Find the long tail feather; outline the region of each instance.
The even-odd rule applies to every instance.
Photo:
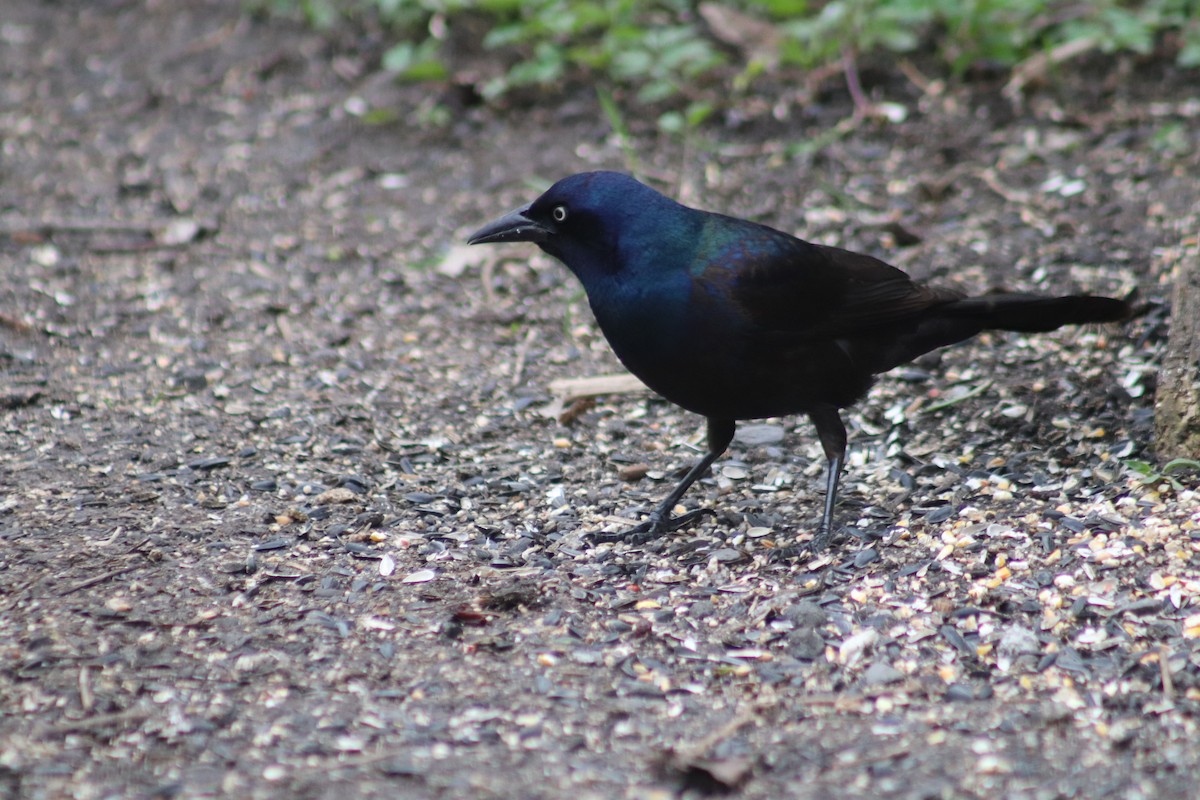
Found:
[[[1131,316],[1131,306],[1128,300],[1086,295],[1054,297],[1009,293],[1002,293],[966,298],[939,308],[941,315],[954,318],[965,317],[975,320],[981,329],[997,329],[1024,332],[1040,332],[1051,331],[1065,325],[1121,321]]]

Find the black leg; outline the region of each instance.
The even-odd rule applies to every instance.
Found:
[[[833,513],[847,445],[847,436],[845,427],[836,408],[832,406],[824,406],[809,412],[809,416],[815,427],[827,459],[827,473],[826,494],[822,519],[811,546],[812,552],[818,552],[824,548],[832,537]]]
[[[709,509],[699,509],[672,519],[671,511],[691,486],[708,471],[712,464],[726,449],[732,440],[736,427],[734,420],[707,418],[707,453],[697,464],[693,466],[667,497],[648,517],[645,521],[631,529],[613,534],[593,533],[592,538],[597,541],[614,541],[631,539],[635,541],[644,541],[660,534],[681,528],[707,513],[714,513]]]

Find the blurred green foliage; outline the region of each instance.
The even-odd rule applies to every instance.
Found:
[[[382,22],[396,41],[382,61],[385,68],[408,80],[442,79],[450,75],[452,56],[445,46],[453,27],[469,19],[487,31],[482,42],[506,67],[478,88],[486,99],[494,99],[517,87],[554,84],[572,75],[585,75],[632,92],[644,103],[682,96],[688,100],[666,120],[670,126],[698,125],[712,109],[713,97],[701,97],[704,87],[745,86],[758,74],[788,66],[815,68],[834,62],[849,51],[859,57],[923,51],[937,57],[956,76],[979,64],[1004,68],[1071,42],[1107,53],[1150,53],[1158,42],[1166,43],[1181,67],[1200,67],[1200,0],[781,0],[735,0],[699,4],[682,0],[259,0],[250,0],[255,10],[302,16],[316,26],[330,26],[345,18],[372,16]],[[732,33],[713,30],[702,7],[716,5],[744,29]],[[733,74],[733,84],[720,82]]]

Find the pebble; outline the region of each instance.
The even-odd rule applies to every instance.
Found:
[[[620,480],[627,482],[634,482],[639,480],[646,476],[650,470],[649,464],[641,463],[625,465],[618,468],[617,475]]]
[[[795,658],[806,661],[814,661],[822,658],[825,651],[825,642],[813,627],[799,628],[790,632],[786,638],[788,652]]]
[[[955,509],[951,506],[943,506],[929,513],[926,517],[926,521],[931,524],[938,524],[944,522],[954,515]]]
[[[785,432],[783,426],[774,424],[761,423],[739,426],[735,434],[735,441],[746,446],[759,446],[776,444],[784,440]]]
[[[854,555],[853,563],[856,568],[862,568],[875,561],[879,560],[880,556],[878,549],[874,547],[870,547],[859,551]]]
[[[1001,637],[996,649],[997,655],[997,667],[1003,672],[1010,672],[1014,666],[1031,671],[1036,667],[1038,654],[1042,651],[1041,644],[1035,632],[1028,628],[1014,624],[1006,630]]]
[[[340,487],[327,490],[315,496],[312,502],[316,505],[341,504],[353,502],[358,499],[358,495],[349,488],[342,488]]]
[[[815,628],[825,625],[829,620],[829,616],[825,609],[816,603],[809,600],[802,600],[790,606],[783,611],[783,616],[799,628]]]
[[[946,688],[944,695],[944,699],[948,701],[955,702],[971,701],[975,699],[974,693],[969,685],[961,683],[954,683]]]
[[[884,685],[897,682],[904,679],[904,674],[885,662],[875,662],[863,673],[863,680],[865,684],[873,686]]]

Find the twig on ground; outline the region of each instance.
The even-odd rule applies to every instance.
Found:
[[[147,565],[143,563],[128,566],[98,575],[60,591],[58,596],[63,597],[107,581],[113,578],[144,568]]]
[[[1097,37],[1083,37],[1083,38],[1067,41],[1046,52],[1037,53],[1016,66],[1012,71],[1012,76],[1002,91],[1002,95],[1015,104],[1019,104],[1025,87],[1031,83],[1041,80],[1051,68],[1095,49],[1099,43]]]

